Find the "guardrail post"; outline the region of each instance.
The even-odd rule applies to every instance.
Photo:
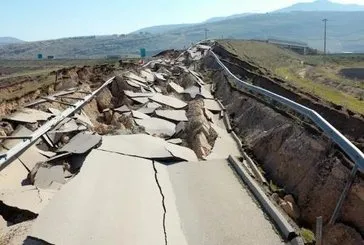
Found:
[[[322,228],[323,220],[322,216],[316,218],[316,233],[315,235],[316,245],[322,245]]]
[[[350,189],[355,178],[356,174],[358,170],[358,165],[355,165],[352,170],[348,180],[347,181],[343,191],[342,192],[336,206],[334,211],[329,222],[330,225],[334,224],[338,216],[344,201],[345,200]]]

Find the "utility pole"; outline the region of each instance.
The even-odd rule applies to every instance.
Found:
[[[205,33],[205,40],[207,40],[207,34],[209,30],[206,28],[204,29]]]
[[[326,55],[326,51],[327,39],[327,23],[328,19],[324,18],[326,19],[321,20],[324,22],[324,56]]]

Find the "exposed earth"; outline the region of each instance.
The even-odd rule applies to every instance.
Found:
[[[167,140],[172,139],[183,147],[191,149],[196,159],[211,161],[217,157],[226,158],[230,153],[239,154],[239,147],[230,147],[231,140],[219,115],[221,108],[208,104],[215,97],[221,101],[230,119],[231,127],[243,144],[244,149],[257,164],[270,185],[264,187],[265,191],[298,227],[314,230],[316,217],[324,216],[324,244],[363,244],[364,226],[364,216],[361,211],[364,207],[362,175],[357,177],[335,225],[331,226],[327,224],[353,165],[341,150],[310,122],[303,122],[295,115],[279,107],[273,107],[261,99],[235,89],[210,55],[203,48],[192,54],[187,52],[180,56],[178,52],[163,53],[144,67],[135,62],[96,64],[55,69],[49,72],[42,70],[41,74],[9,74],[13,71],[2,69],[8,73],[0,81],[0,114],[3,118],[0,131],[1,135],[12,135],[21,125],[32,131],[42,124],[20,123],[5,118],[33,102],[56,93],[78,87],[72,94],[58,97],[63,103],[70,103],[99,87],[107,79],[115,75],[115,80],[82,110],[93,125],[84,125],[89,131],[107,137],[127,135],[149,134]],[[347,82],[344,91],[351,96],[346,105],[338,104],[326,97],[310,92],[278,73],[283,67],[306,78],[313,75],[309,71],[318,67],[304,66],[304,72],[294,66],[266,67],[263,59],[238,50],[250,50],[252,43],[221,42],[214,45],[213,50],[231,71],[243,79],[312,108],[318,112],[360,148],[364,150],[364,118],[359,98],[361,91],[348,88],[355,83]],[[206,182],[201,179],[178,175],[181,171],[198,176],[203,167],[199,171],[182,169],[178,164],[163,170],[165,165],[155,165],[173,181],[165,181],[175,193],[186,193],[186,188],[196,188],[196,196],[200,195],[197,189]],[[33,218],[23,210],[10,217],[0,241],[6,244],[18,244],[19,237],[25,239],[30,233]],[[50,114],[49,108],[62,111],[69,106],[49,100],[29,107]],[[69,179],[85,178],[74,167],[72,162],[62,161],[61,166],[70,173],[65,185],[72,183]],[[178,125],[174,131],[155,129],[152,117]],[[151,93],[160,93],[164,96],[170,96],[185,103],[181,108],[172,102],[174,98],[152,97]],[[59,139],[58,147],[65,145],[76,133],[69,133]],[[185,115],[156,112],[156,104],[160,110],[185,110]],[[182,204],[177,211],[184,214],[183,222],[193,222]],[[280,243],[278,236],[265,224],[266,234]],[[187,235],[187,241],[200,242],[201,237]],[[184,234],[194,234],[189,226],[182,226]],[[295,54],[287,54],[300,65],[300,60]],[[215,228],[203,223],[202,232]],[[13,230],[23,230],[11,241]],[[199,215],[208,211],[197,205]],[[189,201],[177,196],[178,202],[185,203]],[[22,228],[10,229],[24,223],[25,233]],[[265,47],[276,52],[282,52],[274,47]],[[17,179],[30,179],[34,177],[21,176]],[[93,149],[93,154],[103,149]],[[229,173],[223,177],[233,178]],[[76,119],[78,127],[83,125]],[[39,166],[34,171],[36,177]],[[219,166],[216,171],[224,171]],[[321,82],[327,86],[331,83]],[[179,126],[183,129],[177,133]],[[258,244],[251,240],[250,244]],[[90,173],[97,170],[89,169]],[[182,66],[174,63],[181,62]],[[189,183],[190,187],[182,184]]]

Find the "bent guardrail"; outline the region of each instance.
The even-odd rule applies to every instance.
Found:
[[[257,86],[248,83],[241,80],[232,73],[229,70],[212,50],[209,51],[214,57],[217,62],[224,70],[227,74],[234,78],[235,85],[238,89],[251,91],[258,94],[262,96],[278,102],[284,105],[305,116],[310,119],[329,136],[331,140],[335,142],[351,159],[354,162],[361,172],[364,172],[364,153],[362,152],[351,142],[335,128],[328,122],[318,113],[311,109],[284,97]]]

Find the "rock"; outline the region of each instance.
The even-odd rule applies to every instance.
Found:
[[[300,212],[298,206],[294,203],[290,203],[292,202],[282,200],[279,205],[290,217],[296,220],[300,217]]]
[[[68,135],[62,135],[61,140],[61,141],[63,144],[67,144],[69,142],[70,138]]]
[[[108,88],[104,88],[96,98],[97,104],[99,111],[103,111],[105,109],[109,108],[111,104],[112,96],[112,95],[109,89]]]
[[[273,200],[278,204],[279,204],[283,201],[282,200],[279,196],[278,193],[274,193],[271,195],[271,199]]]
[[[296,204],[295,203],[294,197],[290,194],[287,194],[289,195],[284,196],[284,200],[288,202]]]
[[[7,136],[8,134],[8,136],[12,134],[14,130],[12,126],[9,122],[0,122],[0,129],[4,131]]]
[[[104,121],[106,124],[110,124],[112,120],[113,116],[113,111],[109,109],[105,109],[104,111],[103,109]]]

